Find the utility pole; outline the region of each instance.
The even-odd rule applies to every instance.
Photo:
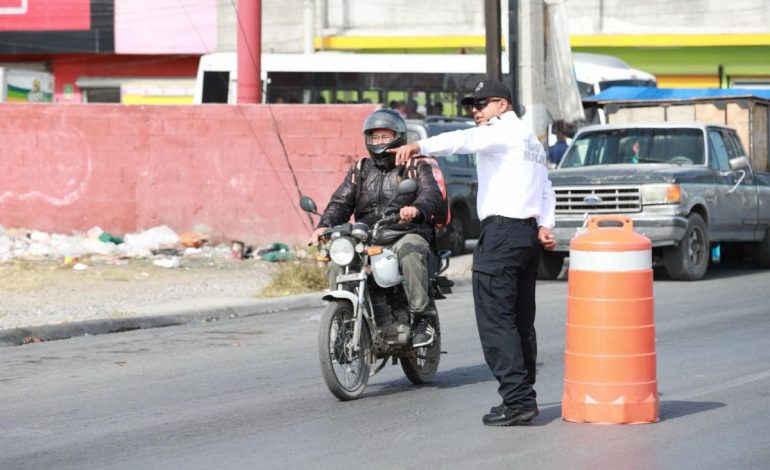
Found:
[[[524,110],[521,108],[519,88],[519,55],[518,51],[519,43],[519,15],[518,0],[508,0],[508,26],[509,30],[507,47],[509,62],[509,74],[511,82],[510,87],[512,98],[512,106],[517,115],[521,116]]]
[[[519,16],[525,20],[518,22],[517,32],[511,34],[511,38],[516,38],[519,47],[511,47],[511,52],[515,51],[518,56],[517,65],[511,69],[515,72],[514,85],[518,89],[519,109],[520,117],[531,126],[540,139],[547,134],[548,115],[545,100],[545,35],[544,12],[545,8],[543,0],[517,0],[519,15],[513,15],[514,19]]]
[[[501,60],[501,17],[500,0],[485,0],[484,7],[486,37],[485,35],[486,68],[487,76],[492,79],[501,81],[502,77]]]
[[[238,0],[237,5],[237,99],[238,103],[262,103],[261,92],[261,0]]]

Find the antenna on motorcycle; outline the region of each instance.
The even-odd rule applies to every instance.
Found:
[[[321,216],[318,212],[316,204],[313,199],[308,196],[301,196],[299,203],[300,207],[303,211],[310,213]]]

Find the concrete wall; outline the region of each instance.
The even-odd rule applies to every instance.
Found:
[[[720,0],[670,0],[650,2],[641,2],[637,0],[565,0],[571,35],[608,35],[683,34],[762,34],[770,31],[770,2],[766,0],[734,0],[727,2]],[[315,0],[315,26],[317,35],[374,36],[484,36],[484,2],[480,0],[423,0],[418,2],[411,0]],[[264,52],[303,52],[303,3],[307,0],[262,0],[263,22],[262,42]],[[235,37],[237,18],[233,5],[238,1],[219,0],[218,5],[218,51],[235,51]],[[504,24],[507,28],[508,1],[500,0]],[[523,16],[521,22],[533,21],[531,17]]]
[[[763,0],[734,0],[727,2],[716,0],[703,0],[695,3],[690,0],[667,0],[663,2],[641,2],[633,0],[582,0],[565,2],[570,20],[570,33],[578,35],[599,34],[729,34],[767,33],[770,16],[770,4]]]
[[[108,232],[120,234],[166,224],[178,232],[190,231],[197,223],[209,226],[214,235],[260,243],[280,240],[290,242],[303,241],[311,229],[307,216],[298,209],[299,191],[313,197],[322,209],[352,163],[366,152],[359,131],[364,117],[374,109],[374,105],[170,106],[70,105],[64,106],[0,104],[0,224],[6,227],[22,227],[60,233],[83,231],[97,225]],[[283,140],[297,183],[288,167],[279,137]]]

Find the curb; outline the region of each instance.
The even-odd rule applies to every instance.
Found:
[[[324,303],[318,292],[275,299],[261,300],[241,300],[222,302],[217,306],[195,306],[191,304],[187,306],[162,306],[142,309],[138,311],[154,312],[156,314],[116,319],[98,319],[50,325],[45,325],[12,329],[0,331],[0,347],[17,346],[29,343],[58,340],[87,335],[95,335],[122,332],[140,329],[155,328],[180,325],[195,322],[207,322],[248,317],[303,308],[322,307]]]
[[[170,326],[176,326],[194,322],[208,322],[249,317],[304,308],[323,307],[325,301],[321,300],[322,291],[264,300],[239,299],[220,302],[215,305],[194,305],[206,303],[206,301],[192,302],[187,305],[175,304],[138,309],[139,316],[116,319],[101,319],[0,330],[0,348],[42,342],[66,339],[87,335],[96,335]],[[469,285],[471,280],[469,276],[459,276],[452,279],[457,287]],[[140,314],[147,311],[146,315]]]

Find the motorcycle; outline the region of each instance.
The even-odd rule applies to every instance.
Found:
[[[326,262],[332,261],[343,269],[335,279],[336,289],[322,296],[328,303],[322,316],[318,338],[318,348],[322,373],[326,384],[333,395],[343,401],[356,399],[365,391],[369,378],[382,370],[389,360],[400,365],[407,378],[416,385],[433,381],[438,368],[441,351],[441,336],[438,315],[434,319],[434,338],[432,344],[413,348],[412,341],[415,330],[415,320],[408,310],[408,303],[396,254],[376,243],[388,227],[398,223],[400,218],[398,212],[386,214],[371,227],[363,223],[347,223],[331,228],[322,234],[317,259]],[[433,300],[445,298],[444,294],[451,293],[452,281],[441,275],[449,266],[450,250],[434,251],[429,262],[429,275]],[[413,193],[418,189],[415,180],[405,179],[398,185],[398,195]],[[302,195],[299,206],[306,212],[319,215],[314,200]],[[372,370],[372,366],[378,361],[382,361]]]

